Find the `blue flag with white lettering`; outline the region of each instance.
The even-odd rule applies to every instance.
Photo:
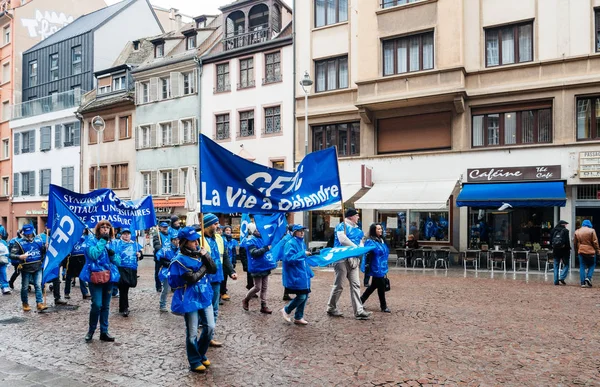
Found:
[[[285,213],[276,213],[278,214],[266,215],[254,215],[254,220],[263,240],[266,245],[272,245],[280,241],[287,232],[287,222]]]
[[[81,221],[79,217],[72,212],[55,194],[50,194],[49,201],[53,203],[54,213],[53,218],[49,220],[51,228],[47,249],[44,261],[42,283],[44,284],[51,281],[59,276],[59,270],[60,264],[71,252],[76,243],[80,240],[85,228],[85,224]]]
[[[375,246],[361,247],[343,246],[345,247],[328,248],[322,249],[319,255],[311,255],[306,258],[306,263],[314,267],[323,267],[347,258],[354,257],[359,257],[375,248]]]
[[[245,213],[243,213],[241,218],[240,231],[240,247],[245,247],[245,243],[246,239],[248,236],[248,225],[253,222],[252,221],[249,214]]]
[[[258,214],[268,214],[286,212],[297,212],[311,210],[341,201],[341,192],[336,148],[332,147],[308,154],[298,165],[296,172],[289,172],[267,167],[250,161],[234,154],[216,143],[204,135],[200,135],[200,191],[201,213],[214,212],[227,213],[236,212]],[[215,162],[219,162],[219,168],[214,167]]]

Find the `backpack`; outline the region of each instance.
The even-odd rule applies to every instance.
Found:
[[[566,244],[563,235],[563,230],[557,230],[554,234],[552,238],[551,244],[553,249],[562,248],[566,247]]]

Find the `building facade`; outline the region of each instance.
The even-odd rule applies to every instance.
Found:
[[[296,44],[298,73],[306,68],[315,82],[308,103],[310,150],[337,144],[343,185],[349,187],[343,197],[362,211],[363,229],[376,220],[388,225],[393,245],[402,243],[407,234],[413,234],[423,243],[452,246],[462,250],[472,246],[526,247],[534,249],[549,246],[548,229],[564,218],[575,226],[585,216],[600,225],[597,190],[599,161],[596,128],[600,73],[598,1],[533,1],[433,0],[368,2],[339,0],[331,11],[320,0],[297,3],[297,18],[312,23],[298,23]],[[296,160],[303,154],[304,94],[296,92],[297,119]],[[309,227],[339,221],[339,214],[314,212]],[[559,197],[545,198],[546,184],[559,183]],[[505,196],[497,197],[490,193],[503,191]]]

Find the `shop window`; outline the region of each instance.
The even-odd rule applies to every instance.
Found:
[[[577,98],[577,130],[577,140],[596,140],[600,138],[600,97],[581,98]]]
[[[407,239],[407,227],[406,210],[401,211],[387,212],[378,212],[378,221],[383,225],[385,239],[391,248],[400,248],[404,247]]]
[[[485,30],[486,42],[486,67],[490,67],[525,62],[529,62],[533,60],[533,21],[521,24],[509,25],[496,28],[489,28]]]
[[[389,40],[383,41],[383,76],[432,69],[434,68],[434,34],[432,30],[431,32],[420,34]]]
[[[552,113],[551,102],[546,103],[536,103],[530,110],[525,106],[512,106],[489,108],[487,112],[484,108],[473,109],[472,124],[472,147],[503,146],[529,144],[552,143]]]
[[[360,155],[360,122],[354,122],[352,123],[334,124],[330,125],[316,126],[312,128],[313,134],[313,151],[316,151],[328,148],[332,146],[337,146],[338,153],[338,157],[351,156]]]
[[[414,236],[416,240],[427,241],[440,241],[449,242],[449,211],[439,211],[435,212],[423,211],[410,211],[410,218],[408,233]]]

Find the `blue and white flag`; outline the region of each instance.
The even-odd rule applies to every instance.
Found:
[[[104,220],[110,221],[113,227],[128,228],[132,230],[144,230],[156,225],[156,219],[152,197],[148,196],[144,198],[133,201],[125,201],[121,199],[110,189],[102,189],[96,190],[87,194],[80,194],[52,184],[50,186],[50,198],[54,194],[76,215],[80,218],[83,223],[89,228],[93,228],[99,221]],[[56,211],[54,205],[54,201],[50,199],[48,207],[48,218],[53,219]]]
[[[243,213],[241,218],[240,231],[240,247],[245,247],[245,243],[246,239],[248,236],[248,225],[253,222],[252,221],[249,214],[245,213]]]
[[[258,214],[270,214],[278,212],[297,212],[311,210],[338,202],[342,200],[336,151],[334,147],[308,154],[299,164],[296,172],[281,171],[255,163],[238,156],[220,146],[202,134],[200,140],[200,187],[201,213],[214,212],[227,213],[236,212]],[[214,168],[215,162],[219,162],[219,168]]]
[[[85,224],[53,193],[49,195],[49,205],[51,202],[54,209],[53,218],[48,218],[51,223],[51,232],[44,261],[42,282],[43,284],[51,281],[59,276],[59,269],[61,261],[70,254],[74,247],[80,240],[85,228]]]
[[[323,267],[347,258],[354,257],[359,257],[375,248],[374,246],[364,247],[356,247],[346,246],[344,247],[326,248],[321,250],[319,255],[312,255],[307,257],[306,261],[310,266],[317,267]]]
[[[263,240],[266,245],[273,245],[280,241],[287,232],[287,221],[285,213],[278,213],[271,215],[254,215],[254,220]]]

